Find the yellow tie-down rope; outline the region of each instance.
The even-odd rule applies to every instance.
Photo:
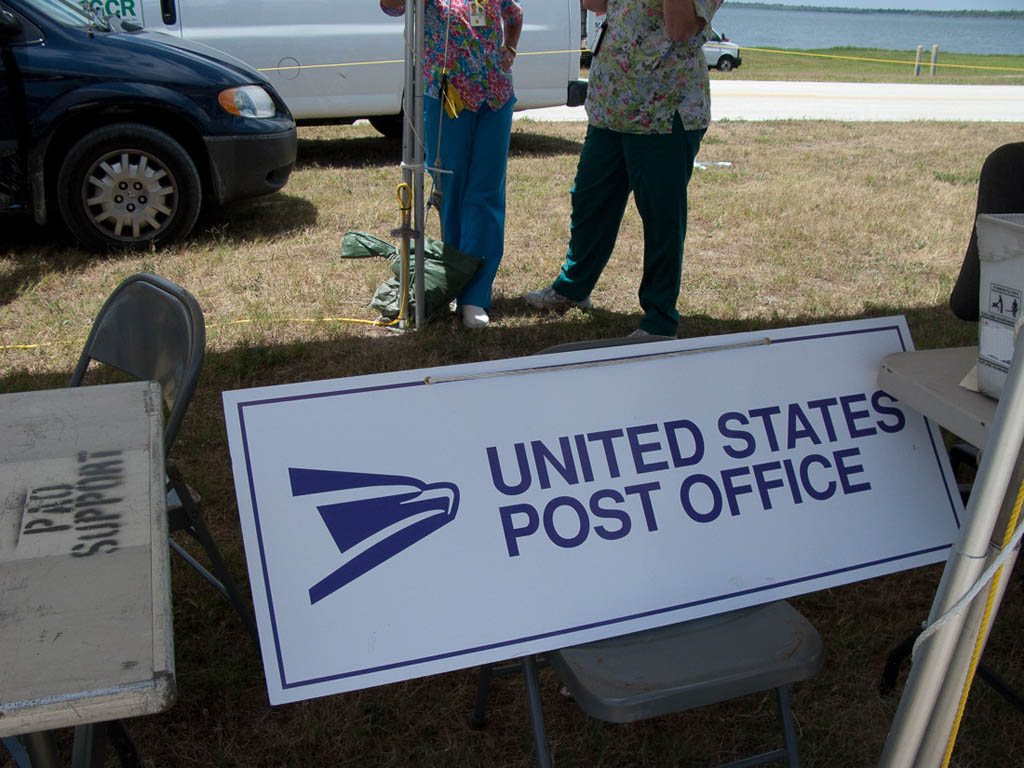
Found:
[[[806,57],[904,65],[916,65],[916,60],[899,60],[788,50],[742,46],[741,51]],[[352,67],[404,63],[403,59],[389,59],[352,62],[266,67],[257,69],[262,72],[286,71],[343,67]],[[936,61],[935,66],[951,69],[964,69],[1020,72],[1024,72],[1024,68],[1004,66],[992,66],[944,63]],[[519,51],[516,58],[526,56],[558,55],[591,52],[589,48],[543,51]],[[922,61],[921,66],[930,66],[929,62]]]
[[[386,59],[384,60],[374,60],[304,65],[300,64],[283,66],[258,67],[257,71],[261,72],[290,71],[298,71],[310,69],[318,69],[393,64],[404,64],[404,59]],[[590,51],[586,48],[544,51],[521,51],[517,53],[517,58],[524,56],[530,56],[578,54]]]
[[[342,317],[302,318],[292,317],[278,318],[277,322],[298,322],[303,323],[326,322],[346,322],[384,327],[394,326],[405,319],[408,301],[408,237],[402,237],[402,294],[399,314],[393,320],[385,321],[380,318],[374,320]],[[392,232],[393,235],[414,234],[411,226],[412,194],[409,185],[403,182],[397,186],[397,194],[401,219],[401,228]],[[0,351],[40,349],[48,343],[33,343],[31,344],[20,344],[0,345]],[[248,324],[254,322],[250,317],[221,323],[207,323],[204,328],[209,329],[225,326]],[[84,339],[72,339],[50,343],[77,344],[84,343]]]
[[[394,319],[386,321],[381,318],[374,320],[342,317],[306,318],[280,318],[281,322],[346,322],[371,325],[379,327],[388,327],[396,325],[405,319],[408,300],[408,237],[402,237],[401,253],[402,257],[402,293],[399,313]],[[414,235],[411,224],[412,202],[412,192],[408,184],[403,182],[398,185],[396,191],[399,206],[401,227],[391,232],[392,236]],[[221,325],[232,325],[252,322],[249,318],[217,324],[208,324],[206,328],[212,328]]]
[[[404,317],[407,303],[408,285],[403,295],[400,313],[395,320],[383,322],[379,319],[371,320],[344,317],[302,318],[291,317],[279,318],[277,322],[299,322],[303,323],[324,322],[347,322],[380,326],[396,325]],[[258,68],[260,72],[281,71],[404,63],[403,59],[303,65],[266,67]],[[743,50],[749,51],[811,57],[858,60],[878,63],[905,64],[914,64],[912,61],[877,59],[772,49],[744,47]],[[518,56],[530,56],[588,52],[588,48],[533,52],[521,51]],[[951,68],[980,69],[1015,71],[1024,71],[1020,68],[945,64],[938,63],[935,65]],[[0,345],[0,351],[23,350],[32,350],[47,346],[47,343],[20,344]],[[227,322],[206,324],[207,329],[230,325],[248,324],[254,322],[250,317]],[[401,191],[399,191],[399,201],[403,216],[407,218],[408,208],[403,207],[409,200],[403,201]],[[76,343],[76,340],[68,340],[60,343]],[[408,222],[403,220],[403,228],[408,228]],[[407,266],[407,259],[402,262]]]
[[[952,755],[959,728],[965,709],[967,700],[980,659],[997,592],[1004,567],[1000,566],[993,576],[989,589],[985,608],[974,647],[966,679],[964,683],[955,718],[948,740],[941,768],[948,768]],[[1024,498],[1024,482],[1022,482],[1002,540],[1001,551],[1008,546],[1013,537]]]
[[[931,66],[929,62],[922,61],[885,59],[832,54],[750,47],[743,46],[742,50],[748,52],[759,52],[785,55],[867,62],[906,65],[914,65],[919,63],[923,66]],[[998,67],[992,66],[942,63],[937,61],[934,66],[939,67],[984,70],[1024,72],[1024,69],[1020,68],[1002,66]]]
[[[399,313],[394,319],[385,321],[381,318],[374,320],[342,317],[304,318],[281,317],[280,322],[345,322],[383,327],[390,327],[398,324],[405,319],[408,300],[408,246],[409,238],[403,236],[401,249],[402,259],[402,293]],[[412,193],[408,184],[403,182],[399,184],[396,190],[399,206],[401,227],[391,232],[392,236],[413,235],[414,232],[411,225]],[[206,324],[207,329],[225,325],[249,324],[252,320],[247,318],[223,323]]]
[[[399,313],[393,321],[377,324],[390,326],[396,324],[404,319],[407,307],[409,275],[408,269],[409,259],[409,247],[410,237],[414,236],[411,222],[412,204],[412,192],[410,186],[404,182],[398,185],[397,192],[401,217],[401,228],[392,232],[392,236],[401,236],[401,283],[402,293]]]

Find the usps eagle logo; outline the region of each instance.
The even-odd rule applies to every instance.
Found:
[[[310,604],[315,604],[455,519],[460,495],[456,485],[445,482],[429,484],[407,476],[298,468],[288,468],[293,497],[316,496],[315,506],[344,559],[343,564],[309,589]]]

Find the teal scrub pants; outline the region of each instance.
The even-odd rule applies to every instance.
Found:
[[[464,108],[454,120],[442,111],[439,98],[424,97],[424,126],[426,163],[429,168],[441,167],[446,173],[434,173],[435,185],[439,181],[441,193],[441,225],[443,241],[461,252],[484,259],[475,276],[457,298],[458,304],[490,309],[492,287],[503,253],[506,197],[506,175],[514,97],[496,112],[484,103],[476,113]],[[440,152],[437,146],[440,130]]]
[[[571,194],[572,207],[569,244],[561,273],[552,285],[563,296],[578,301],[590,295],[612,253],[629,196],[632,191],[643,224],[644,242],[643,272],[638,295],[645,316],[638,327],[652,334],[673,336],[677,333],[680,316],[676,308],[682,273],[683,246],[687,220],[687,187],[705,130],[685,130],[677,113],[671,134],[630,134],[589,126],[581,153]]]

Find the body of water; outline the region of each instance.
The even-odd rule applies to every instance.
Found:
[[[730,6],[727,0],[714,17],[712,24],[717,31],[742,47],[799,49],[815,49],[847,46],[907,51],[914,51],[921,44],[929,54],[933,45],[938,45],[939,52],[1024,55],[1024,18],[1014,17],[949,16],[923,13],[854,12],[811,10],[799,10]]]

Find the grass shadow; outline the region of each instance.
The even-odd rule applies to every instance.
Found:
[[[0,248],[0,258],[10,258],[16,265],[0,282],[0,306],[5,305],[17,298],[23,285],[40,282],[46,275],[81,271],[97,261],[133,258],[146,251],[114,251],[107,253],[96,253],[80,248],[59,225],[38,226],[29,218],[10,218],[4,221],[4,241]],[[269,239],[297,231],[314,224],[317,219],[317,210],[313,202],[279,192],[270,195],[237,202],[220,209],[195,229],[189,239],[194,245],[206,246],[227,240]]]
[[[362,168],[380,165],[396,165],[402,161],[402,141],[381,136],[363,137],[348,137],[342,135],[323,138],[299,138],[298,145],[296,171],[311,168]],[[538,124],[532,121],[524,121],[523,128],[529,126],[530,130],[517,130],[518,122],[513,124],[509,152],[509,156],[532,156],[539,157],[572,154],[578,154],[582,146],[582,141],[541,133],[536,130]]]
[[[502,761],[503,750],[513,749],[530,729],[519,683],[512,682],[491,700],[492,719],[503,724],[479,739],[465,731],[464,721],[471,709],[475,676],[468,670],[274,708],[267,707],[259,658],[228,603],[175,559],[172,594],[179,700],[167,713],[132,721],[133,738],[146,745],[147,758],[157,765],[173,765],[180,740],[162,734],[188,733],[189,749],[200,755],[220,754],[222,765],[266,765],[268,749],[285,764],[292,764],[283,744],[300,742],[309,765],[360,764],[386,746],[402,765],[430,765],[426,752],[457,744],[462,764],[529,765],[528,753],[518,762]],[[454,314],[407,334],[379,333],[283,343],[241,343],[228,350],[208,353],[201,380],[172,453],[190,483],[203,495],[208,523],[243,592],[248,588],[221,398],[222,391],[532,355],[555,344],[623,336],[635,327],[640,313],[572,310],[561,317],[531,308],[519,297],[497,298],[493,313],[507,322],[481,332],[464,330]],[[889,609],[910,600],[924,612],[934,589],[935,569],[921,569],[795,598],[826,640],[826,648],[844,657],[849,647],[857,649],[857,675],[835,665],[799,687],[794,709],[805,712],[816,695],[830,699],[832,718],[890,717],[894,701],[883,701],[864,681],[908,628],[893,621],[887,634],[859,634],[850,617]],[[635,741],[667,730],[656,722],[605,732],[606,740],[596,747],[584,733],[608,727],[588,722],[557,694],[557,682],[548,678],[544,704],[554,749],[567,738],[566,755],[597,749],[612,764],[626,764]],[[976,343],[977,326],[957,320],[944,304],[909,308],[880,305],[869,307],[863,317],[904,314],[919,348]],[[776,317],[769,322],[697,314],[684,316],[679,330],[682,337],[708,336],[853,319],[849,317]],[[368,723],[382,711],[417,713],[443,698],[446,709],[431,717],[431,731],[400,739],[392,728],[346,727],[344,740],[337,739],[337,722]],[[692,746],[703,754],[715,749],[727,708],[744,705],[732,703],[687,714],[688,733],[707,731],[711,743]],[[835,722],[807,719],[801,747],[811,765],[830,751],[824,731]],[[14,373],[0,376],[0,392],[64,386],[65,378]],[[251,732],[255,722],[278,735],[253,749],[241,735]],[[659,740],[650,746],[652,755],[667,754],[679,745]],[[326,726],[311,729],[299,724],[320,720]],[[898,589],[915,593],[911,599],[893,595]],[[745,720],[744,732],[762,728]]]
[[[296,170],[312,168],[361,168],[380,165],[395,165],[400,163],[402,154],[402,141],[381,136],[365,137],[347,137],[342,135],[326,138],[302,138],[298,139]]]
[[[80,249],[65,235],[56,230],[53,226],[43,227],[37,225],[30,219],[15,219],[4,223],[4,242],[0,249],[0,259],[8,258],[16,265],[0,281],[0,306],[7,305],[18,298],[23,286],[37,283],[47,275],[56,273],[75,272],[85,268],[97,258],[104,258]]]
[[[193,233],[192,238],[196,245],[202,246],[224,241],[269,239],[293,233],[315,224],[317,220],[317,208],[310,200],[281,192],[276,193],[233,203],[222,209],[200,229]]]
[[[578,155],[583,145],[582,137],[578,140],[542,133],[537,130],[537,124],[533,123],[530,130],[516,130],[515,124],[511,135],[509,152],[510,156],[528,156],[539,157],[569,155]]]

